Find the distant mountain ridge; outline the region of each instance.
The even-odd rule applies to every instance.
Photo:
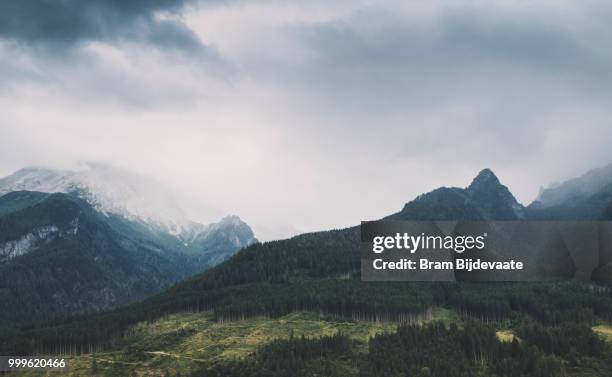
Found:
[[[612,185],[612,163],[604,167],[593,169],[580,176],[550,187],[542,189],[538,197],[535,202],[539,207],[548,207],[562,204],[572,200],[581,200],[594,195],[601,191],[607,186]]]
[[[169,234],[154,232],[142,223],[130,221],[120,216],[103,214],[79,197],[69,194],[14,191],[0,197],[0,327],[24,324],[34,321],[50,320],[59,317],[109,309],[154,294],[176,282],[198,273],[225,260],[241,248],[245,240],[252,243],[255,239],[249,227],[236,217],[228,217],[216,223],[201,227],[196,236],[190,243],[186,243]]]
[[[237,216],[228,216],[215,223],[204,225],[189,220],[174,201],[172,195],[153,180],[104,166],[94,166],[84,172],[70,172],[36,168],[24,169],[0,180],[0,327],[9,326],[108,309],[154,294],[174,283],[203,271],[229,258],[239,250],[257,242],[251,228]]]
[[[295,276],[315,278],[358,275],[360,266],[359,243],[359,226],[350,228],[304,234],[288,239],[258,244],[245,249],[215,268],[172,288],[173,293],[182,289],[195,291],[259,282],[280,282],[290,281]],[[442,187],[421,195],[404,205],[403,210],[382,219],[402,221],[505,220],[570,220],[571,211],[547,212],[536,211],[520,204],[490,169],[483,169],[466,188],[450,187]],[[604,209],[612,210],[612,197],[607,200],[606,189],[590,197],[600,207],[591,209],[591,201],[582,219],[589,220],[599,220]],[[573,209],[573,202],[563,204]]]
[[[100,212],[120,215],[130,220],[137,220],[162,229],[173,234],[180,234],[191,226],[190,221],[177,203],[170,189],[166,188],[154,179],[121,169],[100,164],[87,164],[86,169],[75,171],[61,170],[45,168],[24,168],[0,180],[0,195],[8,192],[25,190],[52,193],[57,192],[74,194],[87,201]]]
[[[153,294],[175,282],[201,271],[202,267],[194,263],[185,254],[138,236],[129,236],[123,225],[99,213],[85,201],[67,194],[19,191],[0,196],[0,294],[0,325],[22,324],[31,321],[49,320],[57,317],[107,309]]]
[[[420,315],[434,302],[444,302],[476,315],[494,316],[509,312],[513,295],[497,292],[507,285],[489,288],[481,284],[470,292],[471,285],[420,285],[416,283],[371,283],[360,281],[359,226],[348,228],[303,234],[288,239],[255,244],[243,249],[224,262],[209,270],[177,284],[165,291],[139,303],[110,312],[77,320],[67,324],[51,325],[16,335],[8,343],[14,352],[28,352],[45,335],[69,331],[75,344],[80,344],[98,336],[100,329],[119,336],[130,326],[140,321],[151,320],[171,313],[185,311],[212,310],[218,321],[248,318],[254,316],[279,316],[298,310],[307,310],[344,317],[377,320],[404,321],[414,315]],[[389,220],[531,220],[534,213],[531,208],[522,206],[491,170],[485,169],[465,188],[443,187],[422,195],[404,205],[400,211],[385,218]],[[551,303],[550,295],[545,291],[541,296],[531,297],[531,306],[538,307],[534,313],[546,313]],[[599,314],[609,315],[608,303],[587,307]],[[604,258],[597,273],[609,277],[610,263]],[[114,337],[105,335],[97,338],[103,344]],[[546,212],[547,219],[554,219],[558,212]],[[599,209],[603,213],[612,203],[608,202]],[[528,286],[522,296],[534,293]],[[592,278],[604,280],[601,275]],[[570,202],[559,205],[574,205]]]
[[[0,179],[0,195],[16,191],[35,191],[49,193],[66,193],[87,201],[94,208],[106,216],[119,216],[128,221],[139,223],[149,228],[151,232],[174,237],[193,252],[206,251],[206,244],[201,241],[207,234],[209,239],[215,229],[225,232],[226,236],[217,238],[218,243],[226,239],[224,248],[220,244],[216,245],[225,255],[257,241],[248,225],[236,216],[231,216],[233,223],[223,220],[219,223],[204,225],[190,220],[176,200],[176,194],[170,189],[151,178],[121,169],[101,164],[88,163],[85,170],[71,171],[43,168],[24,168],[6,177]],[[236,237],[231,237],[234,230]],[[197,236],[202,233],[202,237]]]
[[[534,220],[596,220],[605,216],[605,211],[612,202],[612,164],[605,167],[591,170],[579,177],[568,180],[551,188],[542,190],[538,198],[526,208],[527,215]]]
[[[406,204],[400,212],[386,218],[392,220],[538,220],[597,220],[604,216],[604,212],[612,202],[612,164],[606,167],[591,170],[579,178],[571,179],[550,189],[543,190],[538,199],[526,206],[519,203],[506,186],[502,184],[494,173],[489,169],[482,169],[467,188],[449,187],[442,187],[421,195]]]

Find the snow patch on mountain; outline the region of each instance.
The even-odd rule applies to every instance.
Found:
[[[171,234],[190,250],[200,253],[216,252],[225,256],[257,241],[250,227],[237,216],[228,216],[219,221],[206,225],[190,220],[181,204],[185,203],[176,192],[151,178],[110,166],[90,163],[82,170],[72,171],[43,168],[28,168],[22,169],[0,180],[0,196],[13,191],[36,191],[50,193],[60,192],[77,196],[85,200],[98,211],[107,216],[111,214],[120,216],[128,220],[143,224],[156,233]]]
[[[68,171],[44,168],[30,168],[22,169],[11,175],[0,180],[0,195],[13,191],[25,190],[51,193],[56,192],[75,194],[89,202],[97,210],[106,214],[116,214],[131,220],[138,220],[176,235],[183,233],[191,223],[176,201],[174,192],[151,178],[101,164],[87,164],[87,168],[80,171]]]

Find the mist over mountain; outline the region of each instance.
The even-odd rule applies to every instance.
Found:
[[[227,261],[195,278],[172,289],[175,292],[182,289],[195,291],[258,282],[289,282],[297,276],[304,278],[326,278],[342,276],[358,276],[360,267],[359,240],[359,227],[303,234],[292,238],[254,245],[241,251]],[[535,213],[519,203],[508,189],[490,169],[483,169],[466,188],[450,187],[442,187],[421,195],[404,205],[401,211],[384,218],[384,220],[424,221],[483,220],[538,220],[543,213]],[[541,262],[553,265],[565,262],[566,255],[559,254]],[[564,220],[569,214],[565,212],[549,212],[546,218],[550,220]],[[612,206],[612,197],[605,204],[601,200],[599,211]],[[590,213],[588,220],[599,220],[594,211],[584,210],[585,214]]]
[[[592,324],[600,320],[609,321],[612,305],[608,290],[596,285],[610,282],[611,256],[604,253],[591,277],[593,284],[586,285],[575,282],[531,283],[511,284],[465,283],[469,278],[456,273],[457,284],[401,282],[365,282],[360,279],[360,227],[356,227],[303,234],[288,239],[253,244],[211,269],[179,283],[164,291],[140,302],[104,313],[27,328],[0,336],[0,350],[8,354],[52,353],[68,345],[78,353],[116,351],[117,340],[132,344],[141,339],[129,331],[138,323],[155,323],[162,318],[179,318],[181,312],[189,312],[189,316],[208,316],[212,322],[221,326],[230,322],[264,318],[273,321],[294,312],[315,312],[319,319],[350,320],[352,326],[360,321],[391,322],[407,325],[422,324],[432,319],[432,307],[460,313],[461,323],[504,324],[524,321],[550,327],[564,344],[574,341],[574,335],[568,336],[559,332],[559,323],[585,324],[584,335],[592,339],[575,349],[587,350],[597,340],[591,329]],[[533,220],[533,210],[520,204],[491,170],[485,169],[465,188],[443,187],[422,195],[404,205],[402,210],[384,219],[390,220]],[[542,255],[542,262],[558,271],[571,273],[572,261],[567,252],[561,251]],[[543,336],[543,343],[536,343],[529,330],[519,326],[515,330],[522,341],[513,343],[514,348],[528,343],[527,354],[536,352],[533,344],[546,350],[552,338]],[[138,344],[127,351],[131,356],[136,348],[145,360],[153,359],[161,344],[156,337],[151,345]],[[608,364],[598,364],[597,356],[593,365],[581,361],[580,368],[597,372],[589,375],[607,376]],[[567,212],[547,212],[547,217],[554,220],[559,213],[566,217]],[[446,358],[446,352],[431,351],[433,357]],[[238,370],[237,375],[250,375],[248,369]],[[205,367],[199,375],[209,375],[208,363]],[[542,368],[539,364],[532,367],[540,376]],[[235,224],[236,219],[228,218],[221,223]],[[235,331],[229,330],[223,337],[234,337]],[[186,333],[189,341],[200,333]],[[570,200],[559,205],[581,205]],[[611,207],[612,201],[608,201],[599,211]],[[22,201],[16,200],[12,206],[23,207]],[[220,376],[230,375],[222,366]],[[572,360],[577,354],[573,353],[563,359]],[[497,340],[490,348],[499,348]],[[344,368],[337,376],[346,376]],[[177,319],[176,326],[186,325]],[[389,354],[386,346],[381,354]],[[600,197],[603,193],[599,192],[592,197]],[[369,355],[373,353],[370,340]],[[324,353],[316,351],[317,358]],[[549,376],[564,375],[555,372]],[[454,320],[450,328],[456,328]],[[446,372],[435,375],[447,376]]]
[[[98,212],[85,201],[73,196],[61,193],[50,194],[38,192],[16,191],[0,197],[0,308],[0,325],[13,325],[108,309],[154,293],[181,279],[202,270],[202,266],[196,265],[181,251],[153,241],[130,231],[124,224]]]
[[[108,309],[137,298],[145,296],[218,263],[216,268],[174,288],[173,292],[185,289],[198,291],[259,282],[287,283],[297,277],[315,279],[355,275],[359,270],[358,227],[306,234],[288,239],[247,246],[257,241],[250,228],[236,216],[229,216],[214,224],[204,225],[186,220],[181,216],[172,217],[184,221],[181,227],[170,228],[170,222],[155,221],[121,202],[110,203],[92,198],[129,198],[129,194],[117,197],[99,189],[109,185],[83,185],[74,174],[69,175],[37,169],[22,171],[0,181],[3,190],[28,187],[49,190],[62,189],[70,194],[53,194],[23,191],[9,193],[0,198],[0,225],[4,230],[0,245],[0,267],[6,280],[2,284],[10,294],[4,302],[15,302],[17,294],[28,297],[27,292],[48,292],[42,287],[55,287],[50,297],[65,297],[60,308],[51,305],[44,318],[52,318],[66,313]],[[483,169],[466,188],[442,187],[424,194],[405,204],[402,210],[385,218],[389,220],[549,220],[570,219],[579,215],[581,219],[599,219],[604,211],[612,206],[612,197],[606,186],[594,194],[581,200],[566,200],[554,206],[540,207],[536,202],[524,208],[490,169]],[[127,258],[121,266],[133,272],[121,273],[122,269],[113,267],[114,257]],[[70,268],[78,278],[57,279],[66,268]],[[600,272],[607,268],[609,261],[603,257]],[[21,314],[3,321],[14,321],[26,316]],[[173,209],[171,200],[160,200]],[[86,304],[94,296],[95,305]],[[104,282],[123,282],[115,286]],[[560,263],[564,258],[555,258],[555,263]],[[173,215],[181,211],[166,211]],[[601,280],[600,273],[594,278]],[[33,280],[30,276],[41,277]]]
[[[130,220],[138,220],[167,231],[173,234],[179,234],[186,231],[191,225],[184,211],[178,203],[176,194],[170,189],[151,178],[121,169],[102,164],[88,163],[85,169],[76,171],[68,171],[45,168],[28,168],[22,169],[0,180],[0,195],[7,192],[24,190],[45,192],[49,193],[58,192],[75,194],[86,200],[100,212],[120,215]]]
[[[360,280],[359,227],[342,229],[304,234],[287,239],[255,244],[245,248],[224,262],[141,303],[97,317],[85,318],[69,325],[77,343],[89,337],[89,321],[94,320],[102,328],[122,334],[125,327],[139,321],[186,310],[213,310],[215,317],[221,321],[259,316],[279,316],[295,310],[310,310],[361,319],[402,321],[414,315],[420,315],[426,306],[442,302],[478,316],[504,316],[500,309],[513,305],[505,301],[516,293],[524,296],[533,294],[533,290],[517,291],[510,285],[503,287],[515,293],[498,295],[496,305],[488,305],[494,293],[481,284],[463,298],[461,291],[470,287],[458,286],[457,292],[451,294],[449,287],[396,284],[369,284]],[[402,210],[385,218],[391,220],[532,220],[534,211],[518,203],[507,187],[503,185],[491,170],[485,169],[479,173],[466,188],[443,187],[422,195],[405,204]],[[545,255],[543,263],[548,263],[563,271],[571,266],[571,259],[562,253],[558,255]],[[600,266],[592,277],[594,281],[607,281],[610,264],[609,254],[600,256]],[[531,299],[534,305],[553,305],[545,302],[548,296],[544,290],[542,295]],[[589,309],[599,313],[608,313],[606,303]],[[601,212],[612,205],[611,200],[600,208]],[[557,212],[548,212],[549,219],[556,219]],[[230,218],[225,221],[233,224],[237,219]],[[27,336],[37,338],[34,332]],[[537,308],[538,313],[547,312]]]
[[[56,374],[69,377],[315,377],[612,377],[612,105],[612,1],[410,1],[6,0],[0,6],[0,355],[66,357],[67,368]],[[41,371],[14,371],[19,377]]]
[[[612,164],[602,168],[594,169],[579,177],[571,179],[541,191],[540,196],[526,208],[527,213],[530,218],[540,220],[596,220],[606,216],[605,212],[612,201]]]
[[[90,165],[86,171],[66,171],[38,168],[23,169],[0,180],[0,310],[0,327],[108,309],[151,295],[178,281],[203,271],[225,260],[242,248],[257,242],[251,228],[237,216],[229,216],[210,224],[202,224],[189,220],[170,190],[151,179],[101,165]]]
[[[172,284],[203,271],[225,260],[243,247],[257,241],[250,228],[237,217],[228,217],[209,225],[193,224],[192,239],[181,239],[169,233],[157,231],[141,222],[132,221],[118,215],[100,212],[85,200],[71,194],[24,191],[14,191],[0,197],[0,327],[13,326],[78,314],[110,309],[156,293]]]
[[[72,171],[46,168],[24,168],[0,180],[0,195],[14,191],[36,191],[50,193],[60,192],[76,196],[86,201],[102,214],[121,216],[127,220],[142,223],[153,230],[171,234],[186,243],[195,237],[195,233],[203,231],[206,227],[188,218],[181,195],[152,178],[122,169],[99,163],[87,163],[85,169]],[[249,237],[245,237],[245,242],[249,243]],[[244,245],[241,241],[239,247]]]
[[[576,178],[570,179],[564,182],[542,189],[536,201],[540,207],[548,207],[561,204],[571,200],[581,200],[594,195],[602,190],[607,186],[612,185],[612,163],[604,167],[593,169],[582,175]]]

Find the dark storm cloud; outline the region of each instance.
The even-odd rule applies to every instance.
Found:
[[[205,47],[195,34],[180,21],[156,16],[160,14],[176,15],[191,1],[183,0],[94,0],[90,1],[72,0],[20,0],[20,1],[0,1],[0,38],[43,49],[74,45],[91,40],[100,41],[134,40],[140,42],[149,43],[165,48],[171,48],[198,53],[205,52]]]
[[[190,82],[206,77],[224,82],[234,74],[232,64],[222,57],[214,46],[203,42],[183,21],[184,13],[192,11],[202,2],[195,0],[22,0],[0,2],[0,91],[9,93],[25,84],[52,88],[82,101],[117,103],[132,107],[161,106],[167,104],[192,104],[199,95],[199,89]],[[164,73],[161,68],[192,73],[190,79],[165,80],[161,86],[152,75]],[[113,52],[119,57],[113,62]]]

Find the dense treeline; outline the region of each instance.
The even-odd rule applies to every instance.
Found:
[[[210,377],[252,377],[259,376],[273,377],[290,376],[294,377],[317,376],[343,376],[354,375],[352,370],[343,364],[355,365],[358,361],[352,350],[351,341],[345,336],[339,334],[331,336],[324,336],[317,339],[296,338],[292,337],[286,340],[276,340],[262,347],[245,359],[232,361],[205,368],[192,374],[191,377],[205,376]]]
[[[218,266],[180,284],[170,290],[174,292],[181,292],[189,290],[205,290],[257,282],[283,283],[303,280],[308,278],[331,277],[338,277],[357,272],[360,268],[360,262],[358,250],[360,233],[359,227],[298,235],[290,239],[258,243],[246,248],[229,260]]]
[[[602,287],[583,283],[571,282],[557,282],[555,283],[464,283],[447,285],[444,290],[445,297],[438,297],[437,302],[441,304],[448,304],[466,315],[480,319],[485,322],[494,322],[508,319],[517,314],[526,314],[543,323],[555,325],[565,321],[577,321],[592,324],[596,317],[607,320],[612,320],[612,293],[609,287]]]
[[[403,375],[420,376],[466,377],[479,375],[486,376],[517,376],[559,377],[564,375],[564,367],[561,360],[553,356],[547,355],[539,349],[526,343],[520,343],[516,340],[510,343],[497,340],[494,329],[474,323],[469,323],[461,330],[452,324],[449,329],[439,324],[422,327],[401,327],[396,334],[380,335],[371,340],[368,354],[360,376],[398,376]]]
[[[173,312],[212,310],[219,322],[259,316],[276,317],[298,310],[307,310],[347,318],[374,321],[394,321],[407,324],[418,324],[430,318],[432,306],[443,306],[455,309],[467,318],[476,319],[483,323],[513,323],[526,316],[544,325],[556,326],[569,321],[591,326],[598,318],[612,319],[612,296],[609,290],[571,282],[530,284],[495,283],[368,283],[355,279],[319,279],[280,284],[258,283],[201,291],[194,290],[156,296],[141,303],[132,305],[112,312],[31,327],[1,338],[0,353],[65,352],[79,353],[111,346],[122,338],[131,325],[141,321],[151,321]]]
[[[590,326],[584,323],[564,322],[560,326],[546,327],[539,323],[527,320],[518,327],[517,333],[520,338],[537,347],[547,353],[554,354],[571,361],[575,361],[583,355],[599,358],[611,357],[608,353],[610,350],[608,345],[595,334],[591,330]]]
[[[430,291],[418,286],[379,284],[368,284],[355,279],[347,280],[326,279],[287,284],[260,283],[205,291],[194,291],[189,294],[157,296],[146,301],[111,312],[97,315],[71,319],[23,329],[12,336],[2,338],[1,351],[7,353],[53,352],[67,350],[78,353],[110,345],[122,335],[130,325],[142,321],[152,321],[166,314],[175,312],[213,310],[219,322],[258,316],[277,317],[296,310],[320,311],[328,314],[357,319],[377,321],[396,321],[406,323],[418,323],[429,317],[434,298]]]
[[[344,230],[307,234],[288,240],[254,245],[244,250],[227,262],[198,277],[177,285],[168,291],[135,304],[114,311],[86,317],[72,318],[30,327],[0,336],[0,351],[5,354],[44,352],[69,352],[78,353],[106,348],[118,342],[133,324],[143,321],[152,321],[164,315],[176,312],[213,310],[219,322],[257,316],[277,317],[295,310],[321,311],[326,314],[362,320],[381,321],[391,320],[401,323],[419,323],[428,318],[432,306],[443,306],[455,309],[466,317],[475,318],[485,323],[492,323],[511,320],[525,314],[544,324],[554,325],[570,320],[591,323],[597,318],[612,319],[612,294],[608,288],[597,288],[592,285],[570,282],[528,284],[524,283],[370,283],[360,281],[358,273],[359,259],[354,247],[358,241],[358,228]]]
[[[595,376],[606,376],[612,365],[609,346],[595,336],[588,327],[568,324],[561,327],[545,327],[535,324],[525,325],[524,334],[525,338],[504,342],[499,341],[493,328],[474,322],[469,322],[461,329],[453,324],[448,328],[438,323],[422,326],[401,326],[396,333],[378,335],[370,339],[367,354],[357,352],[348,338],[340,334],[316,339],[294,338],[274,341],[246,358],[206,367],[194,373],[192,377],[206,376],[247,377],[324,376],[349,376],[370,377],[383,376],[454,377],[490,376],[505,377],[563,377],[578,371]]]

